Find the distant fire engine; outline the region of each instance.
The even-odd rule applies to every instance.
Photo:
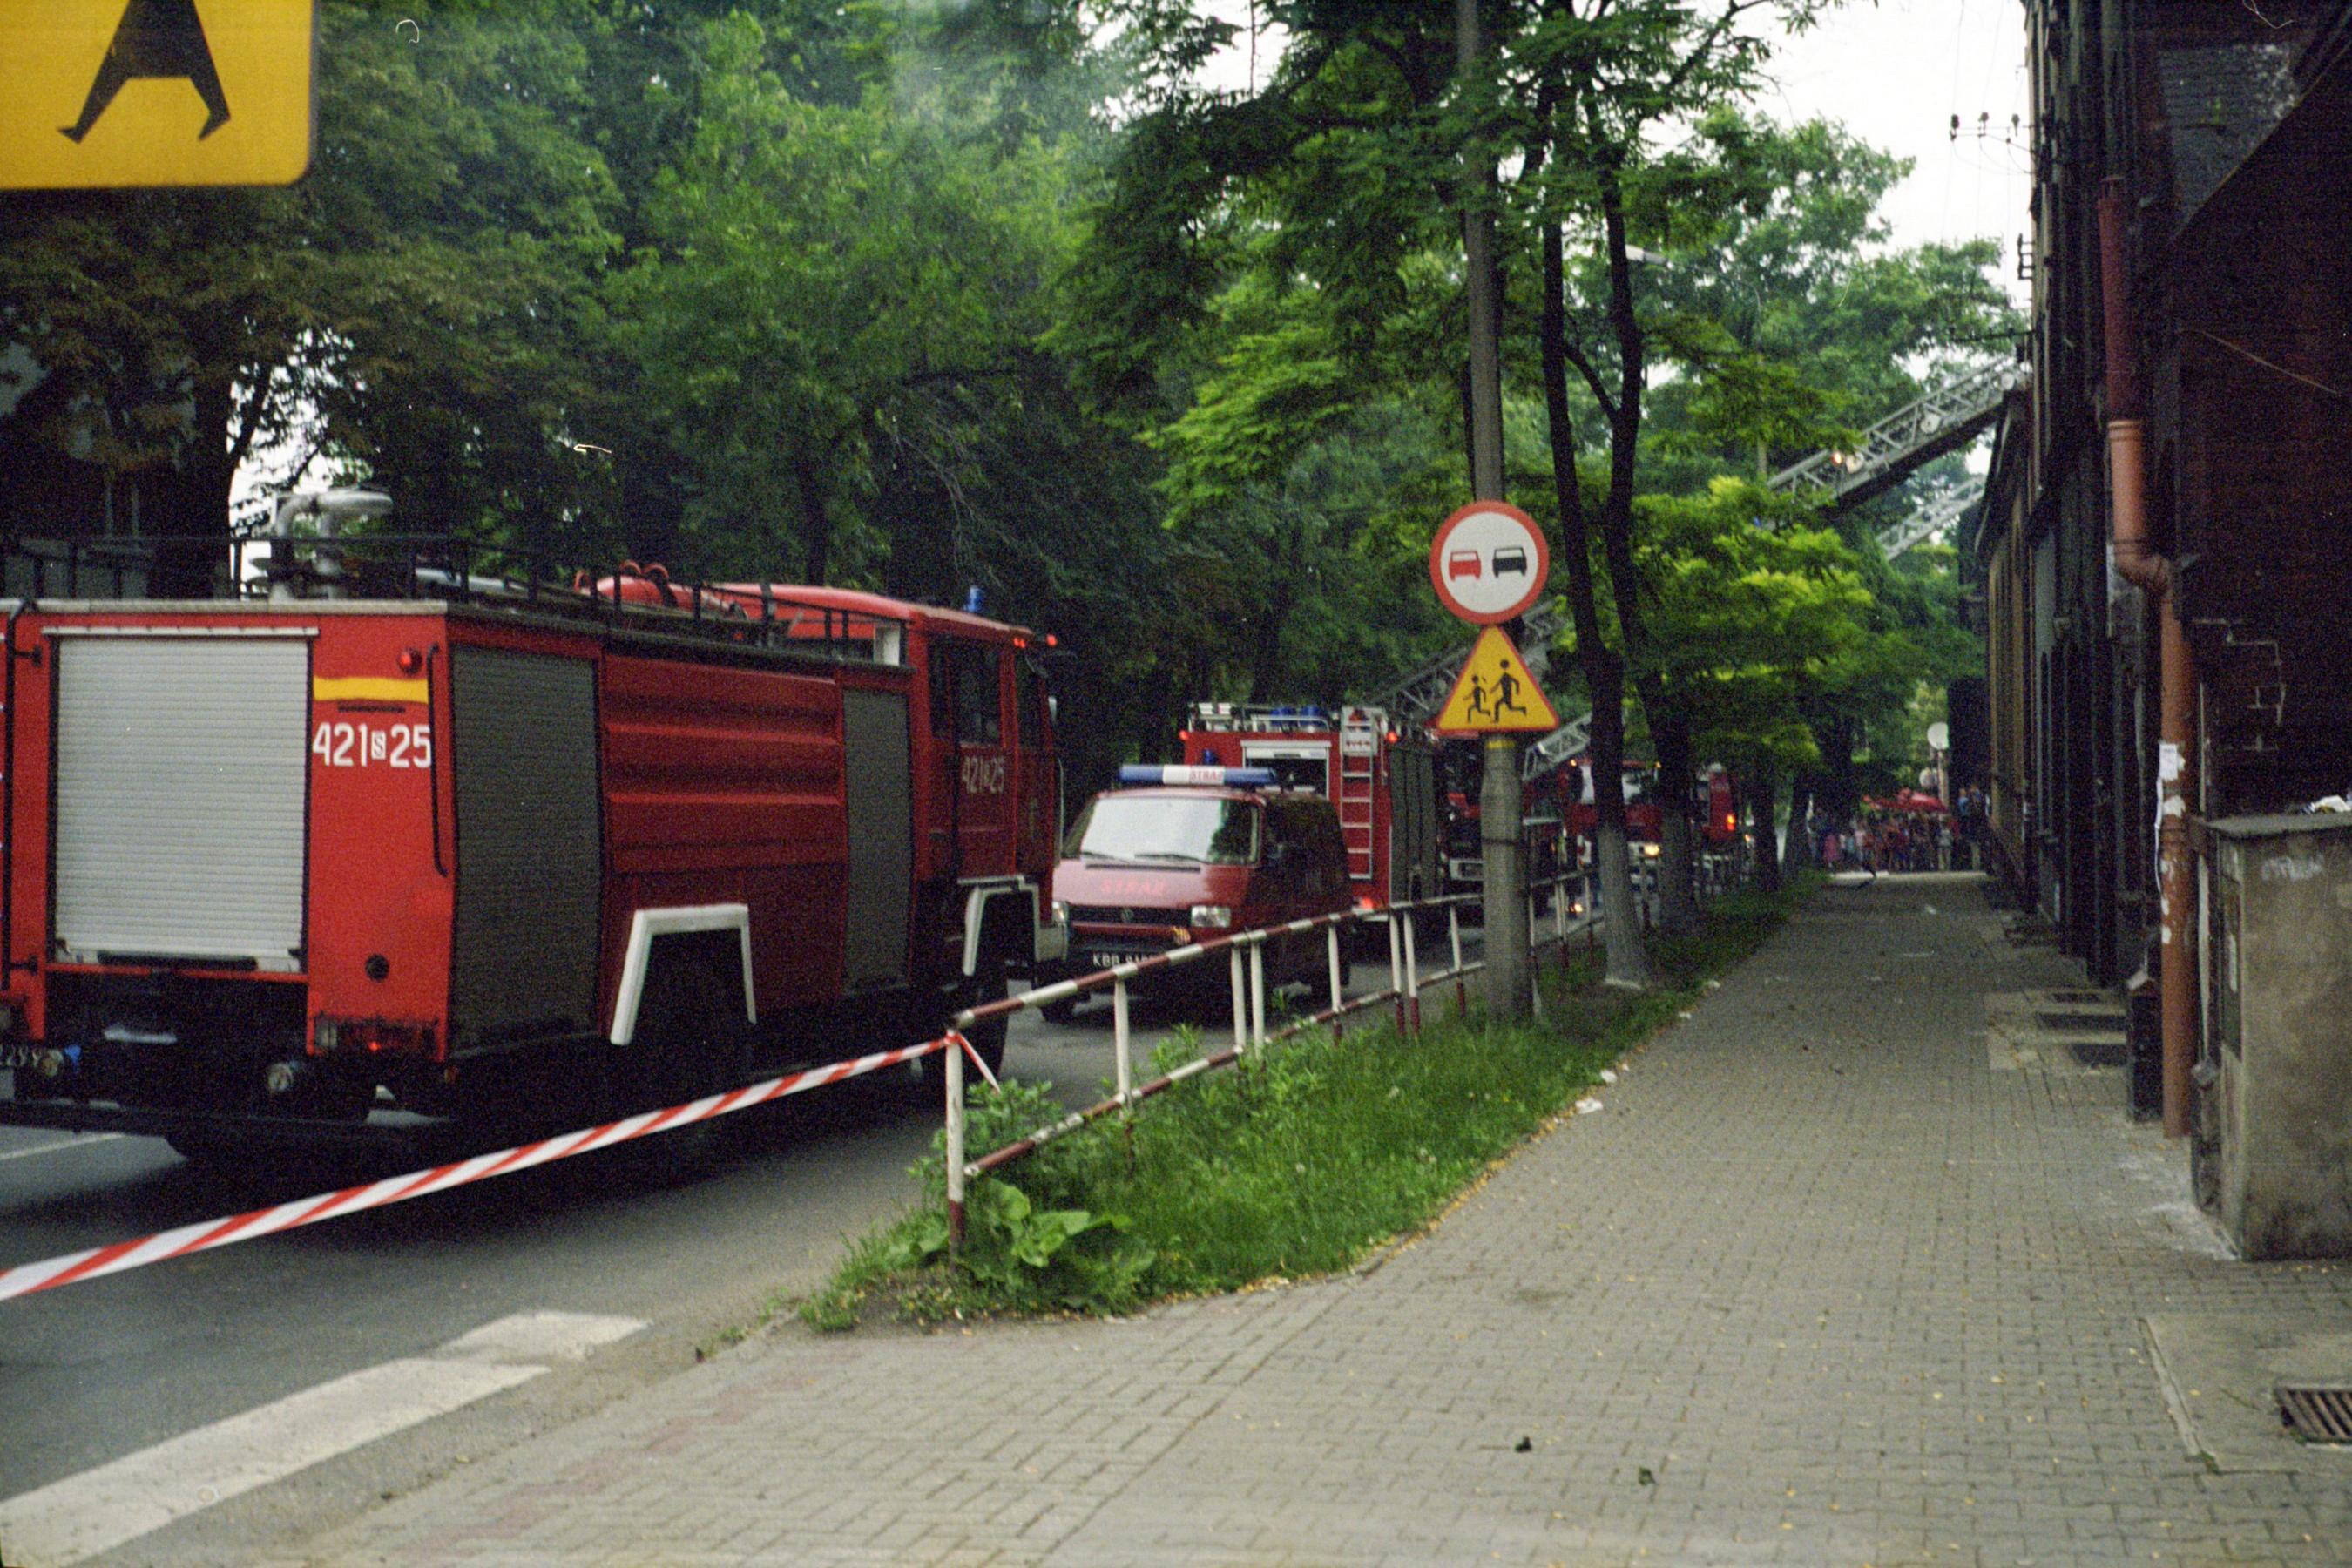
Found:
[[[1373,909],[1435,895],[1443,887],[1438,786],[1433,749],[1425,738],[1402,731],[1380,708],[1341,707],[1335,715],[1313,706],[1203,702],[1193,705],[1189,726],[1181,736],[1185,763],[1267,770],[1282,787],[1307,790],[1330,799],[1337,808],[1347,852],[1349,889],[1357,907]]]
[[[1623,796],[1626,803],[1627,836],[1637,856],[1657,857],[1663,824],[1664,804],[1659,795],[1658,763],[1630,762],[1622,765]],[[1723,848],[1737,840],[1739,824],[1735,781],[1726,769],[1715,764],[1695,780],[1691,797],[1699,843],[1711,847]],[[1572,837],[1587,840],[1598,826],[1598,809],[1591,783],[1587,775],[1588,760],[1580,756],[1560,765],[1559,773],[1574,795],[1568,814],[1568,826]]]
[[[1485,849],[1482,835],[1483,748],[1474,740],[1452,740],[1442,743],[1438,761],[1444,791],[1441,800],[1445,877],[1449,892],[1476,891],[1483,887]],[[1521,836],[1529,881],[1541,882],[1574,866],[1574,847],[1566,826],[1571,785],[1562,769],[1522,780]]]
[[[0,861],[0,1064],[15,1068],[0,1122],[159,1133],[205,1153],[350,1127],[383,1101],[434,1115],[474,1111],[551,1085],[604,1085],[608,1104],[667,1104],[748,1080],[764,1058],[841,1052],[851,1039],[914,1040],[1066,948],[1051,910],[1059,784],[1050,705],[1021,627],[857,592],[751,584],[688,590],[649,567],[564,589],[479,576],[449,542],[280,540],[270,581],[219,601],[18,601],[6,614]]]

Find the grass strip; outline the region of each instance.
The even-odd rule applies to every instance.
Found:
[[[1424,994],[1426,1026],[1415,1040],[1389,1026],[1363,1026],[1339,1040],[1313,1030],[1140,1107],[1129,1127],[1111,1117],[971,1186],[965,1249],[948,1258],[941,1147],[912,1169],[923,1196],[913,1212],[855,1243],[829,1285],[800,1305],[804,1321],[828,1331],[893,1318],[909,1321],[1058,1311],[1119,1313],[1159,1300],[1339,1271],[1429,1223],[1501,1157],[1574,1101],[1608,1066],[1691,1005],[1713,977],[1754,952],[1811,887],[1770,896],[1743,891],[1717,900],[1698,935],[1652,940],[1660,984],[1639,994],[1601,986],[1597,953],[1542,966],[1545,1016],[1534,1024],[1490,1026],[1476,1009],[1459,1020],[1439,1003],[1451,987]],[[967,1145],[977,1157],[1063,1114],[1048,1086],[1007,1079],[1002,1095],[973,1089]],[[1186,1030],[1153,1055],[1161,1072],[1201,1053],[1200,1036]]]

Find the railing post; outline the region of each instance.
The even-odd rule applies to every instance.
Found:
[[[1127,981],[1123,975],[1115,975],[1112,994],[1117,1094],[1124,1107],[1131,1089],[1129,1001]]]
[[[1113,985],[1113,1014],[1116,1062],[1116,1089],[1130,1167],[1135,1164],[1135,1153],[1131,1105],[1132,1077],[1130,1058],[1130,1035],[1128,984],[1124,975],[1115,975]]]
[[[1264,940],[1262,935],[1251,944],[1250,965],[1252,1041],[1254,1047],[1263,1048],[1266,1041]]]
[[[1341,974],[1340,930],[1339,923],[1335,921],[1326,926],[1328,973],[1334,1037],[1338,1039],[1345,1032],[1341,1015],[1345,1001]]]
[[[1452,964],[1457,1001],[1457,1017],[1466,1016],[1466,984],[1461,973],[1464,964],[1458,902],[1448,902],[1447,909]]]
[[[1406,981],[1403,971],[1402,943],[1399,927],[1402,917],[1391,907],[1385,918],[1387,931],[1391,991],[1394,994],[1396,1023],[1400,1035],[1407,1029]]]
[[[1407,1002],[1410,1032],[1417,1036],[1421,1027],[1421,1016],[1417,973],[1417,958],[1415,949],[1415,922],[1410,911],[1402,922],[1402,938],[1403,955],[1403,983]]]
[[[1228,948],[1232,1004],[1233,1032],[1237,1060],[1246,1054],[1249,1045],[1247,985],[1242,947],[1235,945]]]
[[[950,1244],[951,1252],[961,1250],[965,1235],[965,1140],[962,1050],[959,1043],[951,1037],[944,1046],[944,1067],[946,1141],[945,1169]]]
[[[1537,922],[1535,887],[1530,884],[1528,900],[1527,928],[1528,950],[1527,966],[1530,1019],[1540,1020],[1544,1016],[1544,1006],[1541,994],[1540,967],[1535,957],[1535,952],[1541,942]]]

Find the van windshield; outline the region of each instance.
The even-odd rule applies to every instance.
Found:
[[[1257,860],[1257,810],[1249,803],[1226,799],[1108,795],[1091,802],[1069,833],[1066,853],[1086,858],[1249,866]]]

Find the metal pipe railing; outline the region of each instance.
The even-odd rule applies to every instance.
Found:
[[[1410,1033],[1420,1029],[1420,991],[1423,981],[1455,981],[1458,1016],[1467,1012],[1465,977],[1485,969],[1485,962],[1465,963],[1463,954],[1459,909],[1483,897],[1472,892],[1400,903],[1377,910],[1344,910],[1201,941],[963,1010],[952,1021],[944,1086],[949,1100],[945,1156],[950,1239],[961,1243],[967,1182],[1003,1167],[1099,1118],[1115,1113],[1129,1121],[1136,1105],[1197,1074],[1244,1062],[1248,1053],[1308,1028],[1329,1025],[1338,1032],[1347,1016],[1393,1001],[1402,1028]],[[966,1159],[961,1033],[974,1025],[1107,989],[1112,994],[1115,1093],[976,1159]],[[1227,953],[1234,1018],[1234,1045],[1139,1084],[1134,1080],[1129,997],[1132,981],[1208,959],[1218,952]],[[1265,1026],[1265,946],[1271,940],[1308,935],[1324,931],[1331,1005],[1270,1034]],[[1341,983],[1341,928],[1376,922],[1387,925],[1392,966],[1389,986],[1349,999]],[[1537,885],[1553,892],[1553,934],[1537,940],[1531,917],[1529,952],[1558,942],[1564,952],[1570,936],[1598,923],[1598,913],[1589,913],[1591,871],[1558,875]],[[1424,978],[1419,973],[1412,916],[1440,907],[1447,912],[1452,966]],[[1567,919],[1570,886],[1589,889],[1577,900],[1579,921]]]

